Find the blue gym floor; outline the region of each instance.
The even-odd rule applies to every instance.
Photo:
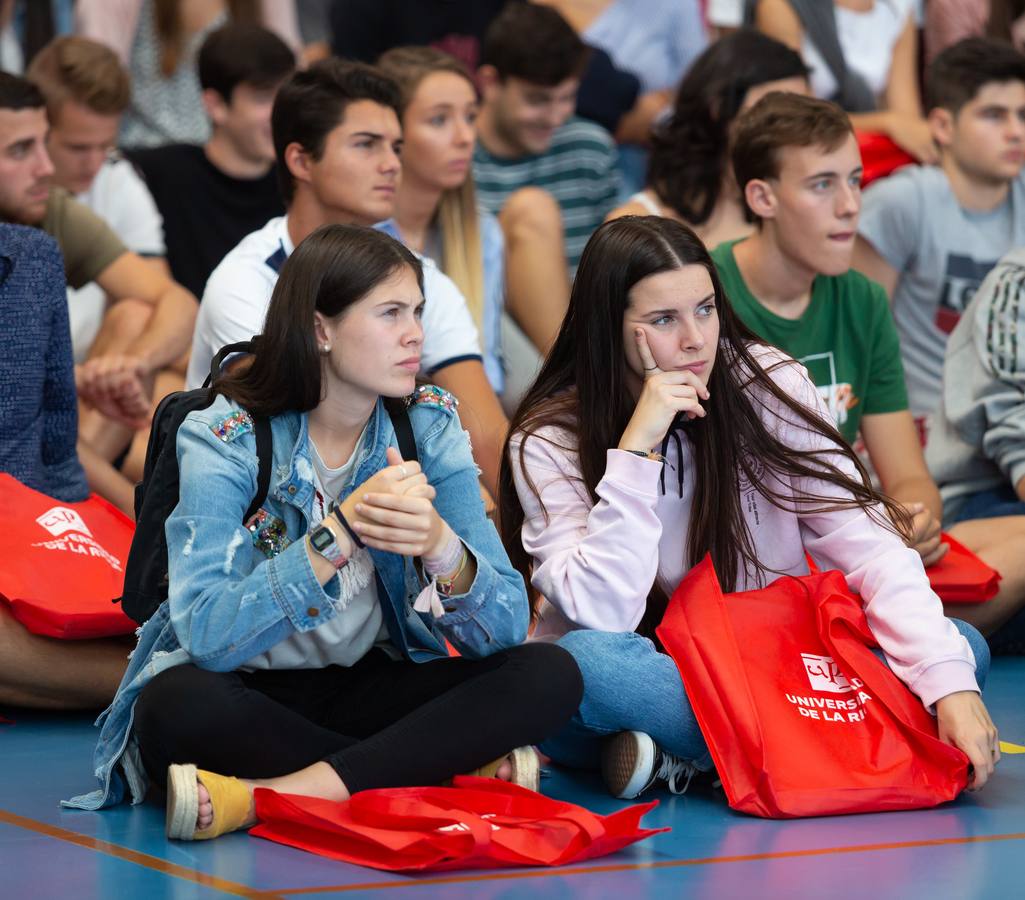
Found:
[[[697,790],[679,798],[659,792],[660,805],[643,822],[673,829],[609,857],[565,869],[499,870],[407,877],[342,864],[238,833],[211,842],[170,843],[164,839],[163,808],[144,805],[91,813],[60,810],[58,800],[91,788],[90,757],[95,735],[89,717],[45,715],[8,710],[15,724],[0,724],[0,898],[207,898],[233,896],[260,898],[338,897],[385,888],[392,895],[498,898],[544,898],[624,896],[879,898],[939,899],[1025,896],[1025,754],[1005,755],[992,782],[981,794],[964,794],[957,802],[936,810],[778,822],[759,820],[730,812],[720,794]],[[985,697],[1003,740],[1025,746],[1025,659],[995,659]],[[544,783],[545,792],[604,813],[619,808],[593,777],[557,770]]]

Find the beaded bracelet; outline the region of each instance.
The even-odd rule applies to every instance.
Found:
[[[462,574],[466,567],[469,559],[468,553],[464,545],[462,552],[461,559],[458,567],[452,575],[448,578],[436,577],[436,585],[438,592],[444,596],[450,596],[453,592],[455,583]]]

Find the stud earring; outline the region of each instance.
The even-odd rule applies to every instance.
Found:
[[[330,353],[331,347],[330,343],[326,343],[321,346],[321,352],[326,355],[326,354]]]

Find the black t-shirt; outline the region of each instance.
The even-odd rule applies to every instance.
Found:
[[[210,162],[201,146],[180,144],[132,151],[127,154],[141,172],[163,218],[168,263],[174,278],[201,299],[208,277],[224,256],[246,235],[261,228],[269,219],[284,214],[284,206],[279,194],[273,166],[266,176],[255,179],[238,179],[225,174]]]

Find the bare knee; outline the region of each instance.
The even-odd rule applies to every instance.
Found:
[[[557,202],[551,194],[539,187],[525,187],[510,195],[499,216],[500,223],[508,238],[513,239],[518,236],[529,235],[557,236],[561,239],[563,229],[561,211]]]

